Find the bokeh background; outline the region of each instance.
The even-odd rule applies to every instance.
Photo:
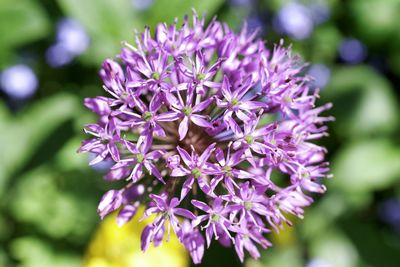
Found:
[[[331,136],[321,142],[328,148],[334,178],[327,181],[328,192],[307,209],[304,221],[296,220],[294,228],[284,228],[279,235],[270,234],[274,247],[263,252],[259,262],[248,259],[244,265],[248,267],[400,267],[400,129],[399,125],[400,75],[400,0],[191,0],[0,0],[0,266],[46,267],[169,266],[191,266],[188,257],[175,240],[145,254],[139,251],[139,234],[144,224],[133,223],[118,229],[114,217],[101,222],[95,211],[101,194],[114,185],[106,184],[101,178],[107,165],[87,166],[90,156],[75,154],[83,137],[82,124],[95,121],[92,113],[82,107],[83,98],[103,94],[98,72],[102,59],[114,57],[121,47],[121,41],[133,42],[135,28],[140,32],[147,24],[153,29],[158,22],[172,22],[175,17],[182,19],[194,6],[201,15],[206,10],[208,21],[215,15],[238,31],[245,20],[251,29],[260,28],[259,34],[271,48],[281,37],[310,63],[308,70],[315,78],[312,86],[321,88],[321,102],[334,102],[334,107],[330,112],[337,118],[330,126]],[[241,266],[232,249],[226,249],[215,245],[205,254],[203,266]]]

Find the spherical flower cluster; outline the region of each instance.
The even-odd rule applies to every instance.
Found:
[[[242,262],[246,250],[254,259],[260,256],[258,246],[266,248],[272,245],[264,236],[272,230],[278,230],[284,223],[291,224],[285,215],[290,214],[302,218],[304,207],[312,204],[312,199],[306,192],[324,193],[326,189],[321,183],[321,178],[329,177],[327,164],[324,160],[326,149],[311,142],[327,134],[324,124],[333,118],[320,116],[321,112],[330,108],[330,104],[314,107],[319,93],[308,86],[310,78],[304,75],[304,64],[280,43],[272,49],[267,49],[263,41],[256,39],[257,32],[248,32],[246,26],[238,35],[225,24],[212,20],[206,28],[203,20],[194,13],[192,27],[186,17],[182,26],[158,24],[154,38],[147,27],[143,34],[137,34],[135,47],[126,43],[117,60],[106,59],[100,72],[108,97],[101,96],[85,99],[85,105],[99,116],[98,123],[85,125],[84,131],[92,137],[84,142],[79,151],[95,153],[96,157],[89,164],[96,164],[107,159],[115,162],[104,178],[109,181],[126,180],[126,186],[119,190],[109,190],[102,199],[97,210],[102,218],[114,210],[119,210],[117,222],[121,226],[133,217],[139,204],[147,207],[143,217],[154,215],[155,220],[143,230],[141,241],[144,252],[152,242],[157,247],[170,234],[171,228],[190,253],[194,263],[200,263],[205,249],[214,239],[225,245],[233,245]]]

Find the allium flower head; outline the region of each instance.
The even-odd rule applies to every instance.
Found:
[[[290,213],[302,219],[304,207],[310,205],[313,201],[307,192],[324,193],[326,189],[320,180],[329,176],[328,163],[323,161],[327,149],[314,144],[313,140],[327,135],[324,123],[334,118],[320,116],[320,113],[330,108],[330,104],[314,107],[319,92],[309,87],[310,78],[304,75],[304,66],[298,57],[292,55],[290,48],[284,48],[282,42],[271,49],[267,48],[262,40],[256,39],[257,32],[248,32],[245,26],[238,35],[226,25],[214,19],[208,25],[194,13],[192,27],[186,17],[182,26],[159,24],[153,37],[148,28],[136,37],[136,45],[126,44],[116,59],[105,59],[100,73],[108,96],[100,96],[85,100],[85,105],[99,116],[98,123],[85,125],[85,131],[92,138],[83,142],[80,151],[97,154],[91,165],[107,159],[116,162],[104,178],[109,181],[126,180],[126,186],[119,190],[109,190],[98,205],[101,218],[119,208],[118,224],[122,225],[133,217],[139,204],[147,207],[144,217],[155,214],[154,222],[146,227],[142,234],[142,249],[146,250],[151,243],[157,246],[173,231],[190,253],[194,263],[200,263],[205,249],[215,240],[234,248],[242,262],[246,251],[254,258],[259,258],[258,245],[264,248],[271,246],[265,234],[291,223],[285,216]]]

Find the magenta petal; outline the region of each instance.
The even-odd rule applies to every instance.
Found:
[[[152,214],[157,213],[161,211],[159,207],[157,206],[153,206],[148,208],[144,211],[142,218],[139,220],[141,221],[145,218],[149,217]]]
[[[192,226],[195,227],[196,227],[201,223],[206,220],[209,216],[207,215],[200,215],[196,217],[192,222]]]
[[[235,121],[235,120],[230,117],[227,117],[226,119],[228,124],[230,128],[234,133],[235,135],[240,136],[242,133],[242,131],[240,127]]]
[[[205,234],[206,236],[207,248],[209,248],[212,239],[214,234],[213,230],[211,226],[210,226],[206,228],[206,234]]]
[[[206,164],[205,163],[211,155],[211,154],[214,150],[216,145],[216,143],[212,143],[214,144],[209,145],[202,154],[199,158],[198,162],[199,162],[200,165]]]
[[[175,208],[174,211],[175,214],[185,217],[189,219],[195,219],[196,217],[193,213],[186,209],[180,208]]]
[[[210,196],[215,195],[212,192],[212,191],[210,187],[204,178],[200,177],[197,180],[199,187],[206,195],[212,195]]]
[[[187,116],[185,116],[179,125],[179,129],[178,129],[180,140],[180,141],[184,139],[188,131],[189,120]]]
[[[204,239],[202,235],[201,235],[197,230],[192,238],[193,241],[195,242],[191,241],[191,246],[189,249],[190,254],[192,258],[194,264],[200,264],[202,260],[202,258],[204,254]]]
[[[184,162],[188,167],[192,165],[192,159],[190,155],[188,154],[186,150],[178,146],[177,149],[179,154]]]
[[[215,152],[215,156],[218,162],[221,166],[224,166],[226,162],[225,161],[225,156],[223,150],[219,148],[217,148]]]
[[[123,207],[118,214],[117,218],[117,222],[118,226],[122,226],[132,219],[136,213],[137,209],[137,206],[133,205],[127,205]]]
[[[169,206],[170,208],[174,208],[178,206],[180,203],[179,199],[177,197],[173,197],[170,202]]]
[[[194,179],[191,175],[184,183],[182,187],[181,192],[180,200],[184,199],[188,193],[192,188],[192,186],[194,182]]]
[[[205,203],[204,202],[193,199],[194,200],[191,200],[192,205],[199,209],[203,210],[203,211],[208,213],[211,212],[212,209]]]
[[[160,158],[164,153],[162,151],[158,150],[155,150],[147,154],[146,159],[152,160],[156,160]]]
[[[244,246],[249,253],[252,258],[257,259],[260,257],[260,254],[257,248],[250,239],[244,239]]]
[[[244,250],[243,246],[244,246],[243,242],[243,238],[239,235],[236,235],[235,240],[235,246],[234,244],[235,250],[241,262],[243,263],[244,259]]]
[[[111,156],[115,162],[118,162],[120,159],[120,157],[118,149],[116,145],[112,143],[111,143],[109,144],[108,145],[108,149]]]
[[[179,101],[174,95],[170,93],[166,93],[166,98],[169,103],[173,106],[178,109],[182,108],[182,107]]]
[[[221,87],[221,83],[220,82],[206,81],[204,82],[204,86],[206,86],[212,88],[219,88]]]
[[[149,107],[149,110],[152,112],[156,112],[160,107],[162,103],[161,95],[160,93],[156,93],[151,100]]]
[[[150,198],[154,201],[160,210],[165,210],[169,207],[168,206],[166,202],[165,198],[162,197],[158,195],[154,194],[150,194]]]
[[[128,150],[133,154],[135,154],[139,152],[136,146],[137,145],[135,145],[132,143],[126,140],[124,140],[123,143]]]
[[[99,214],[102,219],[108,214],[117,209],[121,206],[122,202],[122,197],[119,190],[111,190],[109,191],[108,191],[103,195],[101,200],[98,206],[97,210]]]
[[[193,114],[190,118],[193,123],[201,127],[208,128],[212,127],[211,123],[207,121],[204,117],[199,115]]]
[[[154,235],[153,228],[151,225],[147,225],[142,232],[141,237],[141,249],[142,251],[146,251],[148,248],[150,244],[152,236]]]
[[[110,107],[108,103],[108,98],[102,97],[96,97],[94,98],[85,98],[84,101],[84,105],[91,110],[96,113],[100,115],[108,115],[111,111]]]
[[[90,161],[89,165],[94,165],[104,160],[106,157],[108,153],[108,150],[105,150],[99,154],[91,161]]]
[[[179,113],[172,111],[163,113],[160,114],[155,116],[155,119],[158,121],[166,121],[166,122],[170,121],[174,121],[180,118],[181,115]]]
[[[232,172],[233,176],[241,179],[251,179],[255,177],[251,174],[245,171],[237,169],[233,169]]]
[[[228,80],[227,76],[224,76],[223,82],[221,87],[221,91],[223,95],[228,102],[231,102],[232,97],[231,94],[229,79]]]
[[[252,101],[246,101],[241,104],[241,107],[244,109],[251,110],[256,109],[267,108],[267,104],[262,102]]]
[[[166,161],[167,165],[168,168],[173,169],[179,166],[180,162],[180,156],[178,155],[171,155],[173,156],[169,156]]]
[[[154,175],[158,180],[164,184],[165,184],[165,182],[162,177],[160,172],[159,171],[155,166],[154,164],[150,163],[148,164],[147,164],[149,168],[150,175]]]
[[[165,137],[166,135],[165,131],[164,130],[159,124],[155,123],[154,129],[153,130],[156,135],[161,137]]]
[[[197,105],[193,107],[193,111],[194,113],[198,113],[202,111],[208,107],[214,100],[213,98],[208,98],[208,99],[203,101]]]
[[[100,147],[104,147],[104,146],[99,139],[92,139],[90,140],[86,140],[84,141],[79,149],[80,152],[85,152],[93,150]]]
[[[223,178],[223,175],[218,175],[220,176],[217,176],[212,179],[210,184],[211,192],[215,192],[214,191],[216,187]]]
[[[179,166],[172,170],[172,171],[170,175],[173,177],[179,177],[184,176],[190,174],[190,172],[184,168],[180,166]]]
[[[235,113],[239,119],[245,122],[247,122],[251,120],[251,119],[247,114],[240,110],[237,110],[239,111],[235,111],[237,112]]]
[[[130,178],[131,178],[133,182],[137,182],[140,179],[143,172],[143,164],[136,164],[131,173]]]

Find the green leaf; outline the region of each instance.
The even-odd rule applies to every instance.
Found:
[[[296,246],[273,248],[266,250],[261,251],[262,255],[260,261],[264,267],[279,267],[286,266],[297,267],[301,267],[305,265],[302,256],[302,252],[299,245],[294,245]],[[246,262],[246,266],[252,266],[257,267],[261,265],[254,264],[252,260]]]
[[[359,256],[355,247],[347,237],[343,234],[337,230],[332,228],[327,231],[312,243],[310,247],[310,256],[314,259],[324,262],[329,266],[334,267],[354,267],[359,260]]]
[[[52,244],[48,243],[37,238],[32,236],[33,237],[23,237],[16,239],[11,242],[11,253],[14,258],[18,259],[21,263],[17,266],[26,267],[34,267],[38,266],[47,267],[75,267],[82,266],[82,263],[80,257],[74,254],[67,253],[60,251],[55,252],[52,248]]]
[[[17,184],[9,193],[7,200],[7,207],[13,218],[22,223],[32,225],[41,232],[53,238],[61,238],[78,243],[82,243],[88,240],[90,234],[93,230],[98,218],[96,211],[97,202],[99,198],[99,194],[94,180],[90,179],[92,177],[82,173],[71,172],[63,173],[58,170],[47,167],[42,167],[29,172],[26,176],[21,176]],[[28,187],[29,193],[26,192]]]
[[[2,192],[10,174],[14,173],[30,160],[35,151],[46,139],[51,133],[61,125],[72,118],[79,113],[81,109],[75,96],[67,94],[60,94],[50,98],[39,101],[32,106],[22,111],[16,117],[7,116],[0,125],[0,140],[2,140],[2,153],[0,153],[0,196]]]
[[[382,44],[386,41],[390,40],[390,37],[398,30],[398,26],[400,9],[400,0],[382,0],[378,1],[374,0],[354,0],[350,2],[350,14],[353,14],[352,19],[354,19],[354,24],[356,32],[361,36],[363,40],[371,45],[377,45]]]
[[[83,139],[79,136],[80,137],[70,139],[62,148],[57,154],[55,159],[57,165],[60,169],[64,171],[82,169],[80,170],[84,170],[88,169],[88,162],[89,162],[87,153],[77,153],[77,149],[79,148],[81,143]]]
[[[2,0],[0,3],[0,43],[2,47],[0,50],[0,68],[5,66],[4,59],[10,58],[14,48],[21,45],[37,40],[46,36],[50,30],[50,24],[46,15],[36,1],[30,0],[20,0],[16,1],[12,0]]]
[[[350,67],[343,67],[333,70],[332,79],[329,86],[321,93],[324,101],[331,101],[334,105],[330,113],[336,117],[333,129],[338,136],[346,138],[350,137],[359,139],[362,136],[379,135],[391,133],[395,131],[399,123],[398,106],[395,95],[393,93],[393,89],[388,81],[370,68],[365,66],[354,66]]]
[[[331,62],[335,59],[337,52],[337,48],[341,40],[341,34],[335,26],[331,24],[327,24],[316,28],[311,38],[311,40],[307,47],[311,52],[311,56],[310,60],[313,62]]]
[[[219,7],[223,4],[224,0],[195,0],[191,1],[179,0],[159,0],[154,2],[154,5],[146,12],[144,17],[147,25],[151,26],[153,28],[160,22],[172,23],[176,17],[179,21],[183,21],[183,16],[188,15],[190,19],[192,13],[192,8],[196,10],[196,11],[201,17],[205,12],[208,18],[215,16],[215,13]]]
[[[306,212],[304,220],[299,223],[299,227],[301,231],[302,237],[311,240],[318,239],[320,235],[323,235],[331,226],[336,219],[345,212],[347,211],[346,203],[341,194],[329,192],[325,196],[311,208],[308,210]],[[323,214],[323,216],[320,215]]]
[[[0,266],[11,266],[11,264],[8,257],[9,257],[5,250],[3,249],[5,248],[0,248]]]
[[[400,149],[398,148],[388,140],[384,139],[379,139],[375,140],[368,140],[351,143],[339,150],[332,161],[332,171],[335,176],[330,182],[331,186],[352,195],[353,193],[380,190],[388,187],[400,178]]]
[[[365,217],[366,211],[364,211],[362,216],[347,216],[338,223],[345,234],[352,241],[364,263],[362,266],[375,266],[398,267],[400,261],[399,246],[399,237],[394,232],[384,228],[377,224],[373,216]]]
[[[223,2],[222,0],[197,0],[193,1],[175,0],[162,0],[156,1],[148,11],[137,11],[129,0],[115,0],[111,1],[107,0],[58,0],[59,5],[65,13],[81,22],[87,30],[92,40],[91,46],[83,57],[83,61],[98,65],[106,58],[114,57],[120,50],[122,40],[133,44],[134,38],[134,29],[141,33],[144,29],[145,25],[149,25],[153,30],[158,23],[163,22],[172,23],[176,17],[182,21],[184,16],[192,14],[191,8],[194,8],[201,14],[207,10],[208,17],[214,16],[217,9]]]
[[[91,39],[91,45],[84,57],[83,60],[97,65],[106,58],[113,57],[118,53],[121,47],[121,41],[125,40],[130,41],[133,39],[133,33],[135,28],[142,28],[142,25],[138,19],[138,13],[133,7],[129,0],[115,0],[111,1],[107,0],[58,0],[59,5],[65,14],[78,20],[87,30]]]

